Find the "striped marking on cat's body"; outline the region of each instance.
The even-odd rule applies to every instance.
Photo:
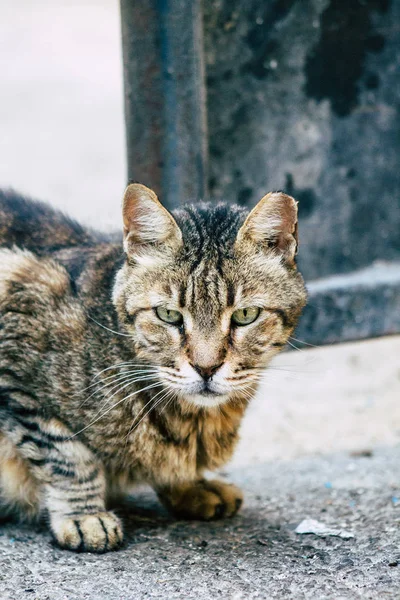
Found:
[[[200,204],[170,213],[161,206],[153,192],[137,184],[128,187],[124,200],[124,253],[120,244],[84,229],[49,208],[0,194],[0,277],[0,506],[3,513],[13,512],[32,517],[46,514],[54,537],[63,548],[101,552],[118,547],[122,540],[121,523],[107,504],[139,480],[149,482],[166,506],[179,515],[207,519],[236,514],[243,496],[233,485],[203,479],[203,471],[223,466],[233,453],[242,416],[270,359],[282,348],[293,330],[305,300],[304,284],[293,263],[297,244],[297,212],[295,200],[281,194],[266,195],[250,214],[238,206]],[[251,306],[257,318],[240,328],[234,312]],[[178,314],[177,327],[160,317],[160,308],[167,314]],[[17,241],[23,248],[12,247]]]

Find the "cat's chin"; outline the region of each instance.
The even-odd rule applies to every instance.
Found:
[[[227,394],[203,393],[198,394],[188,394],[184,396],[185,400],[189,403],[198,407],[206,407],[210,408],[218,406],[225,403],[229,400],[229,395]]]

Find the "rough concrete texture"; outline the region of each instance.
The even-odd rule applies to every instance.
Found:
[[[333,275],[313,281],[307,283],[308,301],[299,323],[296,334],[314,344],[325,344],[341,342],[393,334],[400,331],[400,262],[390,262],[378,261],[371,266],[347,274]]]
[[[266,2],[259,0],[204,0],[206,62],[210,148],[210,187],[212,196],[253,204],[270,189],[282,189],[299,199],[301,243],[300,264],[308,280],[369,265],[376,259],[399,260],[400,194],[400,172],[397,167],[400,139],[399,84],[400,47],[399,38],[400,0],[301,0],[277,0]]]
[[[175,521],[161,508],[152,492],[138,490],[121,512],[126,526],[126,543],[120,551],[105,555],[76,555],[54,547],[45,528],[6,524],[0,530],[0,600],[67,600],[190,599],[205,600],[219,598],[233,600],[261,599],[364,600],[398,599],[400,594],[400,483],[398,479],[400,419],[400,380],[398,360],[400,341],[398,337],[281,355],[249,413],[243,427],[242,440],[232,464],[221,474],[244,488],[246,501],[240,515],[229,521],[206,523]],[[306,517],[353,532],[353,539],[295,534],[294,529]]]
[[[188,523],[173,521],[154,503],[153,497],[143,496],[136,499],[138,506],[125,518],[127,539],[124,549],[108,555],[75,555],[50,546],[46,531],[12,526],[5,527],[0,538],[0,597],[4,600],[34,599],[39,600],[122,600],[147,598],[172,599],[261,599],[284,598],[321,600],[398,598],[400,589],[400,506],[395,506],[393,498],[400,495],[400,489],[397,477],[400,451],[378,449],[372,458],[351,458],[345,454],[327,455],[323,459],[303,458],[288,463],[271,462],[230,471],[230,478],[243,485],[246,492],[246,504],[241,514],[229,522],[203,523]],[[292,529],[306,516],[351,530],[355,537],[348,540],[334,537],[318,538],[314,535],[296,535]]]

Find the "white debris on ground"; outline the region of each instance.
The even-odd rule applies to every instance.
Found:
[[[332,536],[339,537],[346,539],[354,538],[354,534],[346,530],[333,528],[325,524],[314,519],[307,518],[300,523],[295,530],[295,533],[300,534],[313,534],[322,537]]]

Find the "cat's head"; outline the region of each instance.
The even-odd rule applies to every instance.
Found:
[[[159,379],[184,402],[199,406],[214,406],[238,398],[244,399],[252,396],[263,369],[274,355],[284,346],[295,326],[306,299],[303,279],[296,269],[295,256],[297,249],[297,204],[293,198],[281,193],[271,193],[265,196],[250,213],[238,206],[201,204],[185,207],[170,214],[159,202],[154,192],[139,184],[131,184],[126,191],[123,204],[124,244],[127,260],[117,276],[114,291],[114,300],[121,326],[129,334],[136,358],[155,369]]]

